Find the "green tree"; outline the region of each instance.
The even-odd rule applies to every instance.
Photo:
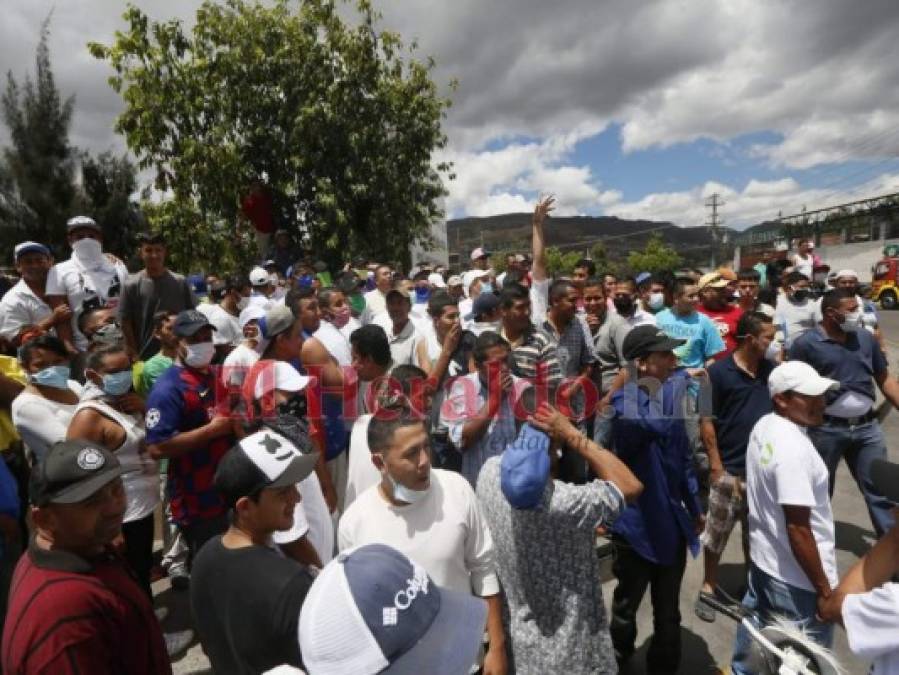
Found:
[[[430,223],[441,216],[440,198],[446,193],[440,175],[449,173],[450,165],[432,163],[432,152],[446,145],[440,123],[450,102],[439,95],[430,75],[434,61],[417,61],[395,33],[374,30],[379,17],[368,0],[358,0],[354,19],[345,23],[334,0],[305,0],[297,6],[288,0],[267,3],[227,0],[223,5],[207,1],[197,11],[194,29],[187,32],[180,21],[154,22],[133,5],[123,14],[129,27],[110,45],[90,44],[92,55],[107,60],[116,72],[109,84],[124,97],[125,109],[116,124],[142,168],[154,170],[156,188],[172,197],[180,213],[193,212],[191,239],[199,245],[220,238],[222,225],[239,221],[241,199],[260,182],[271,197],[276,226],[288,228],[331,262],[359,254],[389,260],[416,240],[427,241]]]
[[[672,248],[664,243],[663,239],[657,235],[653,235],[648,241],[643,251],[633,251],[628,254],[627,266],[636,273],[646,271],[651,272],[672,271],[680,267],[683,261],[680,255]]]
[[[75,97],[63,99],[55,84],[48,45],[49,16],[42,25],[35,60],[36,65],[35,78],[27,76],[21,86],[10,71],[7,75],[7,85],[2,98],[2,117],[10,132],[11,146],[4,149],[0,178],[0,258],[10,260],[14,244],[26,238],[48,244],[60,255],[64,253],[65,221],[71,216],[76,197],[75,176],[77,152],[69,143],[68,134]]]
[[[91,215],[102,228],[104,235],[104,248],[126,258],[133,255],[136,249],[136,234],[145,224],[137,204],[132,198],[137,188],[136,169],[126,156],[117,157],[109,151],[95,157],[83,152],[81,159],[81,188],[77,201],[78,211]]]
[[[553,247],[547,247],[546,251],[547,263],[547,269],[550,276],[569,275],[573,273],[575,264],[584,257],[581,251],[562,252],[559,248]]]

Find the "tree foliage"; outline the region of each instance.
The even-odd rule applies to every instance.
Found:
[[[633,251],[628,254],[627,266],[636,273],[647,271],[651,273],[675,270],[681,266],[683,262],[682,257],[671,247],[665,244],[662,238],[654,234],[648,241],[643,251]]]
[[[2,116],[10,134],[11,146],[3,149],[3,165],[0,171],[0,252],[3,260],[9,260],[14,244],[27,238],[43,242],[58,248],[64,241],[65,223],[76,200],[75,176],[77,152],[69,143],[68,136],[75,97],[63,99],[55,84],[48,45],[49,16],[42,25],[39,44],[36,51],[34,80],[28,75],[21,85],[10,71],[7,75],[7,85],[2,98]]]
[[[104,249],[125,257],[136,253],[136,234],[145,227],[145,221],[132,197],[138,188],[134,164],[125,156],[118,157],[109,151],[95,157],[83,152],[81,159],[81,186],[77,200],[77,211],[90,215],[102,228],[104,235]]]
[[[440,123],[450,102],[440,96],[429,75],[434,63],[417,61],[395,33],[375,31],[378,15],[367,0],[359,0],[352,23],[344,22],[333,0],[303,0],[298,6],[286,0],[269,3],[228,0],[223,5],[207,1],[197,10],[194,28],[188,32],[179,20],[154,22],[133,5],[123,14],[128,26],[111,45],[90,44],[92,55],[108,62],[116,72],[109,84],[124,97],[125,109],[116,124],[143,169],[153,169],[156,188],[175,201],[178,213],[193,212],[191,239],[199,245],[219,240],[221,227],[239,221],[241,200],[254,185],[263,184],[273,203],[275,226],[289,229],[327,259],[344,259],[356,253],[389,260],[416,240],[427,241],[430,223],[441,216],[440,199],[445,193],[440,175],[450,171],[448,164],[432,165],[432,152],[446,145]]]

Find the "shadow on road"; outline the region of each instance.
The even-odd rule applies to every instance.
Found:
[[[856,557],[861,557],[866,554],[876,540],[876,536],[872,530],[867,528],[861,527],[855,524],[843,521],[835,521],[835,530],[836,548],[843,551],[852,552]]]
[[[679,672],[694,675],[716,675],[721,672],[708,648],[706,640],[687,629],[682,627],[681,632],[682,650],[682,658]],[[646,655],[649,645],[649,638],[635,651],[631,658],[624,664],[619,671],[621,675],[641,675],[646,672]]]

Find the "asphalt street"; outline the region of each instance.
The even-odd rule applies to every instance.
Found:
[[[688,562],[681,597],[683,652],[681,673],[692,675],[726,672],[730,660],[736,623],[720,615],[713,624],[703,622],[694,615],[693,606],[701,586],[702,572],[701,558]],[[875,539],[864,502],[844,463],[839,469],[833,503],[836,526],[837,561],[841,575],[869,549]],[[188,593],[171,590],[166,579],[154,585],[158,606],[166,606],[171,610],[163,626],[166,631],[179,630],[190,626]],[[739,533],[735,531],[722,558],[721,577],[722,588],[734,595],[744,582],[744,570]],[[647,638],[652,634],[652,610],[648,592],[639,612],[638,651],[621,672],[628,675],[639,675],[645,672],[644,662]],[[887,340],[889,362],[894,376],[899,372],[899,311],[881,313],[881,325]],[[210,673],[208,661],[197,643],[172,665],[176,675]],[[844,632],[838,627],[835,634],[835,654],[848,673],[865,673],[868,665],[849,652]],[[890,459],[899,462],[899,413],[893,411],[885,419],[884,428]],[[615,582],[611,580],[603,584],[604,597],[608,608]]]

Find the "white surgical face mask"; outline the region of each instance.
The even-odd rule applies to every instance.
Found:
[[[408,488],[395,480],[384,467],[383,471],[392,490],[395,501],[401,501],[409,504],[413,504],[421,500],[427,496],[430,486],[430,482],[427,489],[421,490],[415,490]]]
[[[186,346],[186,353],[183,359],[185,364],[194,368],[204,368],[211,362],[215,352],[214,344],[210,341]]]
[[[237,303],[237,308],[240,312],[247,307],[249,303],[249,297],[245,296],[241,296],[239,301]]]
[[[776,363],[781,351],[781,344],[776,340],[772,340],[766,350],[765,354],[765,358],[771,362]]]
[[[98,240],[91,238],[83,238],[73,243],[72,248],[76,256],[81,260],[91,262],[96,261],[102,258],[102,245]]]
[[[277,274],[273,272],[268,275],[269,281],[272,285],[277,286],[279,282],[279,278]]]
[[[657,312],[662,310],[665,306],[665,298],[663,293],[659,292],[655,293],[651,293],[648,302],[648,306],[652,311]]]
[[[861,328],[862,324],[862,312],[858,310],[855,312],[844,316],[843,320],[840,324],[840,328],[845,332],[855,332]]]

